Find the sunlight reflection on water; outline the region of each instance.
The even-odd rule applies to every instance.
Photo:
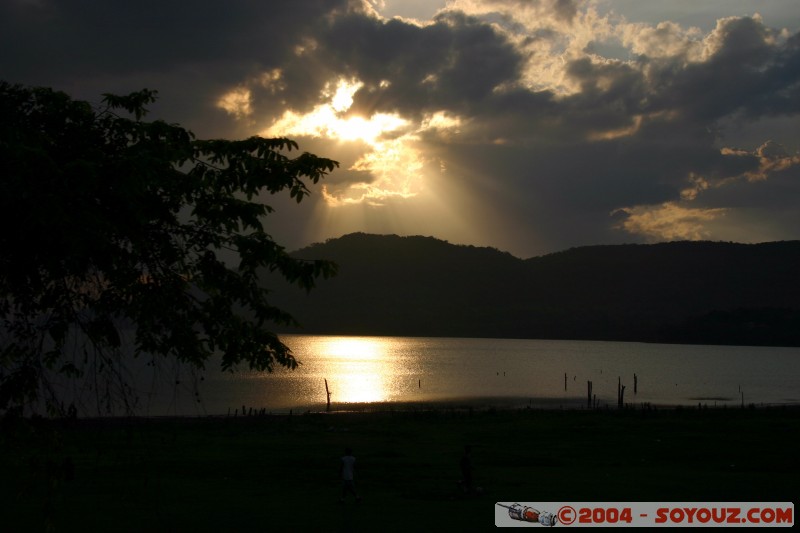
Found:
[[[289,336],[282,340],[291,347],[303,364],[292,381],[293,388],[304,387],[309,383],[321,383],[327,378],[333,401],[349,403],[354,402],[387,402],[396,400],[403,396],[407,388],[403,382],[403,378],[414,372],[416,364],[407,357],[403,357],[403,341],[397,338],[383,337],[317,337]]]
[[[631,404],[681,405],[738,406],[742,403],[800,404],[800,348],[689,346],[613,342],[488,339],[324,336],[316,335],[284,335],[280,339],[290,347],[301,365],[293,371],[278,367],[273,373],[246,371],[220,374],[210,362],[200,389],[200,401],[184,404],[171,400],[168,414],[223,414],[247,407],[275,412],[325,411],[327,379],[333,410],[347,409],[362,403],[426,402],[465,399],[493,404],[581,408],[587,405],[587,382],[591,380],[599,407],[615,407],[618,383],[625,385],[625,402]],[[150,414],[162,414],[163,406],[154,398],[147,409]],[[638,390],[634,389],[633,375],[637,374]]]
[[[317,362],[323,374],[333,376],[330,384],[332,393],[342,402],[381,402],[389,400],[390,379],[393,374],[392,363],[389,357],[388,341],[383,339],[365,338],[330,338],[323,341],[319,347]]]

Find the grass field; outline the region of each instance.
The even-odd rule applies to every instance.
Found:
[[[494,502],[754,501],[775,502],[796,500],[800,490],[800,410],[778,407],[753,409],[581,410],[408,409],[401,411],[334,413],[228,418],[79,420],[70,422],[5,421],[0,436],[2,531],[218,531],[443,531],[479,531],[494,528]],[[339,458],[349,445],[357,458],[356,483],[364,501],[340,503]],[[464,444],[471,444],[476,484],[484,488],[481,495],[464,495],[458,488],[460,458]]]

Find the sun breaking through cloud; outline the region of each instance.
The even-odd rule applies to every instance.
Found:
[[[800,237],[800,105],[800,15],[795,0],[708,2],[701,6],[621,0],[303,0],[267,6],[259,2],[203,3],[188,12],[176,3],[159,3],[158,16],[113,2],[100,11],[83,2],[68,10],[54,10],[50,2],[0,2],[0,63],[9,82],[57,87],[89,101],[107,90],[121,94],[147,86],[160,90],[152,115],[178,121],[202,137],[290,136],[304,149],[341,162],[300,208],[305,215],[270,220],[291,248],[339,235],[344,231],[423,233],[460,243],[499,246],[523,257],[582,245],[683,238],[721,239],[747,242]],[[214,20],[219,31],[207,32],[208,20]],[[133,55],[129,43],[139,43]]]
[[[427,132],[456,132],[461,120],[443,112],[427,114],[417,124],[397,113],[375,112],[366,116],[351,111],[355,95],[365,84],[359,80],[340,78],[334,82],[327,83],[320,95],[321,102],[307,112],[287,111],[261,134],[268,136],[292,136],[322,138],[343,143],[359,143],[367,148],[347,170],[360,174],[363,178],[342,186],[323,185],[323,197],[330,206],[357,204],[379,205],[391,198],[413,198],[423,190],[425,158],[419,146],[420,134]],[[386,89],[389,81],[382,81],[379,88]]]

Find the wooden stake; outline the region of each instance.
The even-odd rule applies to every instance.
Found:
[[[329,413],[331,406],[331,392],[329,389],[327,379],[325,379],[325,384],[327,399],[327,410]]]

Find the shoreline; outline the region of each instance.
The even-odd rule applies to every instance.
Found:
[[[291,409],[269,410],[265,408],[255,409],[245,414],[239,412],[208,414],[119,414],[52,418],[24,416],[25,420],[39,420],[76,424],[109,421],[170,421],[282,419],[307,416],[369,415],[438,414],[500,414],[533,413],[588,414],[592,413],[615,414],[681,413],[704,412],[753,412],[774,411],[791,412],[800,411],[800,403],[753,403],[742,405],[717,405],[699,401],[695,404],[674,404],[626,403],[622,408],[605,403],[594,407],[588,407],[586,401],[567,402],[558,398],[539,399],[526,404],[516,397],[495,398],[455,398],[430,401],[332,403],[330,411],[323,406],[318,409]],[[0,420],[5,416],[0,413]]]

